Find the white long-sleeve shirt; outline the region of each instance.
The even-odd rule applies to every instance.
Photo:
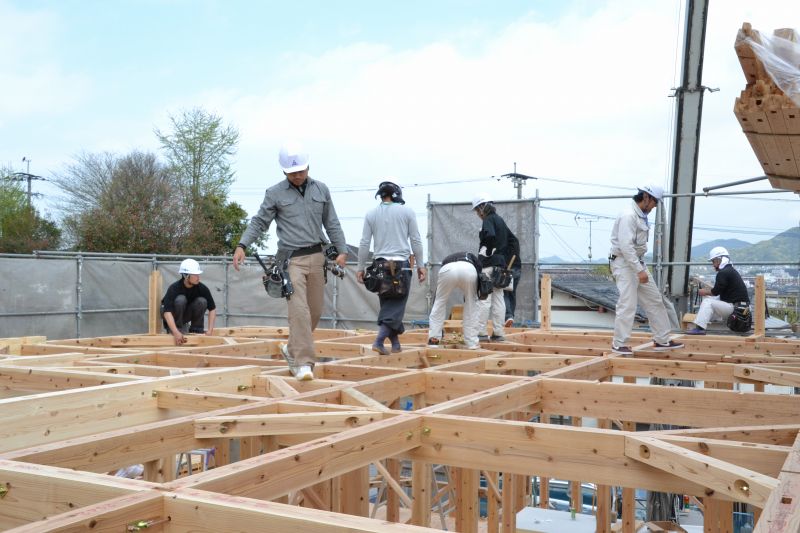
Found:
[[[627,265],[636,272],[647,270],[642,260],[647,252],[647,246],[649,238],[649,220],[636,203],[632,201],[632,208],[626,213],[621,214],[616,220],[612,229],[610,254],[622,257]]]
[[[422,243],[413,209],[399,203],[390,202],[382,203],[367,213],[363,226],[362,237],[359,245],[358,262],[358,271],[364,270],[369,252],[371,240],[374,240],[373,256],[378,257],[407,259],[413,250],[418,265],[424,265]]]

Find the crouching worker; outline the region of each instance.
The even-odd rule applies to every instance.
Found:
[[[377,322],[379,329],[371,350],[387,356],[389,352],[384,345],[386,338],[390,340],[392,353],[403,351],[398,336],[404,332],[403,319],[410,289],[411,269],[409,258],[412,252],[417,260],[422,263],[422,242],[416,222],[416,216],[411,208],[405,206],[401,188],[393,182],[385,181],[380,183],[375,196],[381,198],[381,204],[366,214],[358,255],[358,266],[357,279],[359,283],[365,283],[366,263],[370,246],[370,241],[374,241],[374,260],[369,272],[390,283],[376,283],[372,280],[367,288],[378,292],[380,307]],[[426,269],[420,265],[417,270],[418,279],[421,284],[426,278]]]
[[[190,258],[182,261],[179,268],[180,279],[169,286],[161,302],[161,313],[165,329],[173,335],[175,344],[180,345],[186,342],[185,333],[212,334],[216,316],[216,308],[214,300],[208,287],[199,281],[202,271],[197,261]],[[208,332],[204,331],[204,316],[207,309],[209,311]]]
[[[437,284],[434,303],[429,319],[429,332],[428,347],[435,347],[440,345],[443,331],[447,302],[452,291],[458,289],[463,293],[465,301],[463,311],[463,337],[467,349],[479,349],[478,337],[479,317],[478,303],[479,299],[478,291],[481,272],[481,261],[474,253],[460,252],[447,256],[442,262],[442,266],[438,273]]]
[[[704,297],[702,301],[694,321],[694,327],[685,332],[691,335],[705,335],[708,322],[726,320],[734,311],[735,306],[749,307],[749,296],[745,285],[739,273],[734,268],[730,261],[730,256],[726,248],[719,246],[712,249],[709,254],[709,258],[714,268],[717,272],[714,286],[710,289],[700,287],[698,294]]]

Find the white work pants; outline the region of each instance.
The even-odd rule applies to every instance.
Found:
[[[659,290],[653,279],[652,274],[648,271],[648,282],[644,284],[639,282],[637,272],[625,264],[623,258],[617,257],[611,264],[611,271],[616,283],[619,293],[619,299],[617,303],[613,342],[616,347],[627,346],[633,326],[637,303],[643,308],[647,316],[653,336],[653,340],[660,344],[668,343],[670,339],[670,322]]]
[[[728,316],[733,312],[734,308],[733,304],[726,302],[720,300],[718,296],[708,296],[703,298],[695,319],[694,323],[701,328],[706,329],[709,322],[714,321],[720,321],[727,320]]]
[[[495,288],[489,296],[484,300],[478,300],[478,326],[480,335],[487,335],[487,323],[491,317],[493,328],[492,336],[504,336],[505,306],[504,289],[500,288]],[[487,276],[491,277],[492,271],[492,267],[487,267],[482,270]]]
[[[455,289],[460,289],[464,295],[463,322],[463,337],[468,348],[478,347],[477,282],[477,275],[474,265],[465,261],[457,261],[442,266],[439,271],[434,304],[429,319],[429,338],[442,338],[447,303],[451,292]]]

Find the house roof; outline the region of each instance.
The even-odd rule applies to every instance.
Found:
[[[547,272],[551,277],[551,285],[557,289],[584,300],[591,304],[611,310],[616,310],[616,306],[619,295],[615,282],[607,276],[587,272],[583,270],[565,270],[563,271]],[[646,315],[641,308],[637,307],[636,319],[642,321],[646,320]]]

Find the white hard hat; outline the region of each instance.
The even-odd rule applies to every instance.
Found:
[[[202,274],[199,263],[193,259],[189,258],[182,261],[180,265],[179,272],[181,274],[195,274],[197,275]]]
[[[309,155],[298,142],[288,142],[281,147],[279,154],[279,164],[286,174],[305,170],[309,165]]]
[[[657,185],[651,184],[648,184],[637,187],[639,191],[645,192],[658,201],[662,201],[663,196],[664,192],[663,188]]]
[[[729,253],[725,247],[718,246],[711,249],[709,253],[709,259],[710,261],[717,258],[724,256],[728,256],[729,258]]]
[[[472,201],[472,208],[475,209],[480,205],[486,203],[492,202],[491,198],[487,193],[482,193],[475,196]]]

